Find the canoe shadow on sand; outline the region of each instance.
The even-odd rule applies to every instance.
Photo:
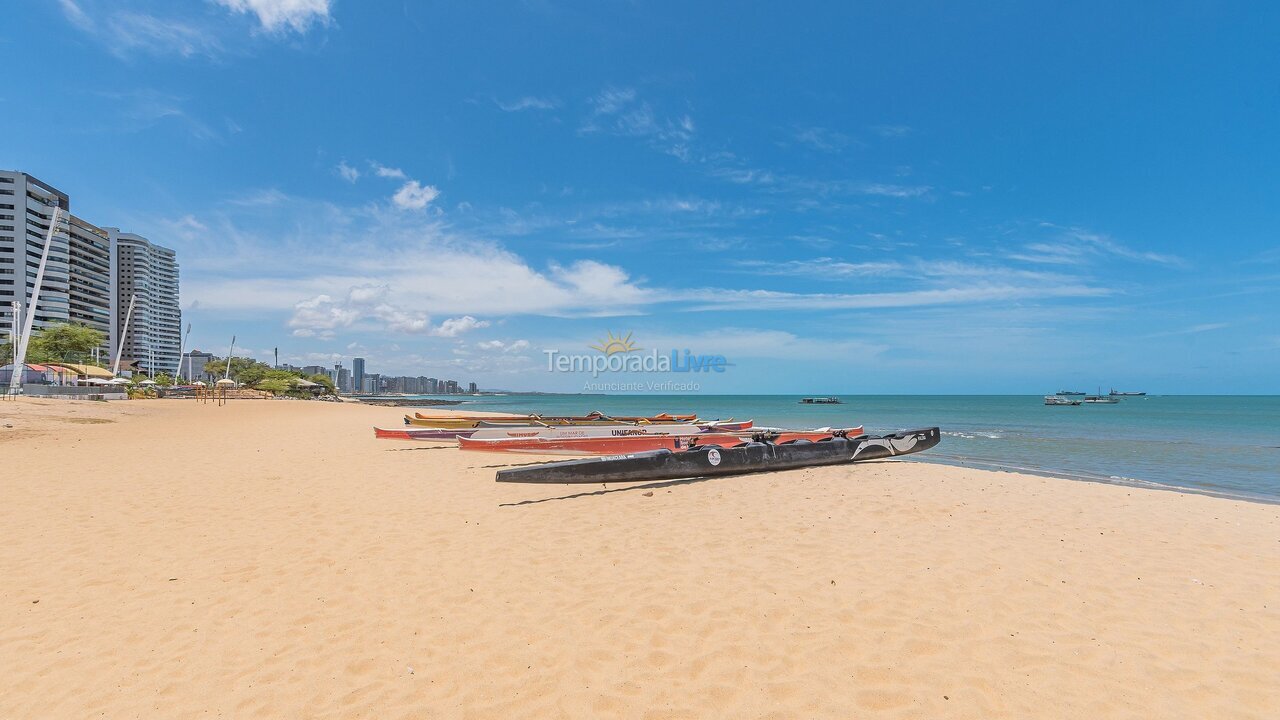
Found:
[[[754,473],[747,473],[735,475],[703,476],[688,478],[630,485],[584,492],[579,492],[566,495],[504,503],[499,503],[499,507],[514,507],[531,505],[554,501],[561,501],[624,492],[662,489],[714,480],[722,480],[736,478],[746,475],[768,475],[773,473],[769,471]],[[896,461],[889,459],[858,462],[857,465],[870,465]],[[773,472],[794,472],[785,470]],[[531,465],[541,463],[525,463]],[[506,467],[501,465],[492,467]]]

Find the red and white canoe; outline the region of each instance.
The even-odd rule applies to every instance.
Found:
[[[469,436],[476,431],[470,428],[465,429],[431,428],[406,426],[398,428],[374,428],[375,437],[381,439],[412,440],[443,441],[450,441],[456,438]]]
[[[587,426],[510,426],[478,428],[468,437],[475,440],[495,440],[541,438],[552,439],[591,439],[642,436],[690,436],[716,432],[732,432],[750,429],[753,423],[749,420],[722,423],[716,422],[701,423],[696,425],[684,423],[671,424],[615,425]]]
[[[752,427],[752,421],[738,421],[720,422],[692,424],[683,423],[655,425],[563,426],[529,425],[506,425],[478,428],[438,428],[407,426],[399,428],[374,428],[376,438],[385,439],[437,441],[476,436],[478,432],[486,434],[478,436],[493,439],[543,437],[610,437],[643,434],[667,435],[671,434],[696,435],[711,432],[730,432],[747,430]]]
[[[494,439],[458,438],[459,446],[466,450],[543,454],[588,455],[614,455],[664,449],[682,452],[690,447],[711,445],[734,446],[752,440],[752,433],[708,432],[694,435],[640,435],[588,438],[551,438],[541,437]],[[859,427],[840,430],[827,429],[769,432],[769,439],[776,444],[800,440],[817,441],[831,437],[839,431],[849,438],[863,434],[863,427]]]

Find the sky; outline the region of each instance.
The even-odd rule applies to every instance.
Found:
[[[61,0],[9,4],[0,33],[7,78],[0,86],[0,167],[28,172],[70,194],[73,213],[100,225],[118,226],[178,250],[189,346],[224,355],[230,339],[259,359],[326,366],[365,356],[369,372],[453,378],[488,388],[581,392],[588,376],[548,371],[547,352],[587,353],[608,334],[626,335],[642,350],[725,356],[724,373],[613,375],[610,381],[691,381],[707,393],[1038,393],[1115,387],[1161,393],[1280,393],[1280,51],[1280,6],[1269,3],[1071,3],[706,3],[527,0],[507,3],[377,2],[346,0],[214,0],[187,2]]]

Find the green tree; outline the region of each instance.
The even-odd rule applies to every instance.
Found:
[[[25,361],[29,363],[41,363],[58,362],[81,363],[88,362],[93,349],[102,345],[105,340],[105,333],[81,324],[57,323],[33,332],[27,351]],[[10,342],[6,342],[0,348],[0,362],[7,364],[14,360],[14,350]]]
[[[259,362],[251,358],[234,356],[231,359],[230,377],[238,383],[248,385],[254,385],[266,377],[266,373],[272,369],[265,363]],[[217,379],[222,378],[226,372],[227,364],[227,359],[215,357],[204,365],[203,372]]]
[[[164,387],[172,386],[174,383],[174,378],[166,373],[157,374],[154,379],[159,386]]]
[[[269,391],[278,394],[286,394],[295,388],[293,383],[298,377],[297,373],[291,371],[279,369],[270,369],[265,372],[264,377],[254,385],[257,389]]]
[[[325,374],[315,374],[308,378],[312,382],[320,384],[325,387],[325,394],[336,394],[336,388],[331,378]]]

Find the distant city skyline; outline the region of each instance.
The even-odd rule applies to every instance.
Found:
[[[1280,6],[1001,5],[859,5],[825,2],[734,8],[670,3],[458,5],[333,1],[253,3],[63,0],[12,5],[0,34],[9,58],[38,60],[40,72],[12,71],[0,96],[0,167],[30,172],[74,196],[78,216],[125,228],[175,251],[181,260],[181,314],[193,327],[189,347],[225,348],[234,334],[249,354],[325,368],[359,355],[385,375],[472,378],[482,387],[578,392],[585,378],[545,370],[545,351],[585,352],[607,333],[633,333],[643,347],[727,356],[732,367],[700,380],[705,393],[1036,393],[1112,386],[1161,393],[1280,393],[1280,216],[1273,198],[1280,184],[1280,99],[1265,90],[1280,79]]]

